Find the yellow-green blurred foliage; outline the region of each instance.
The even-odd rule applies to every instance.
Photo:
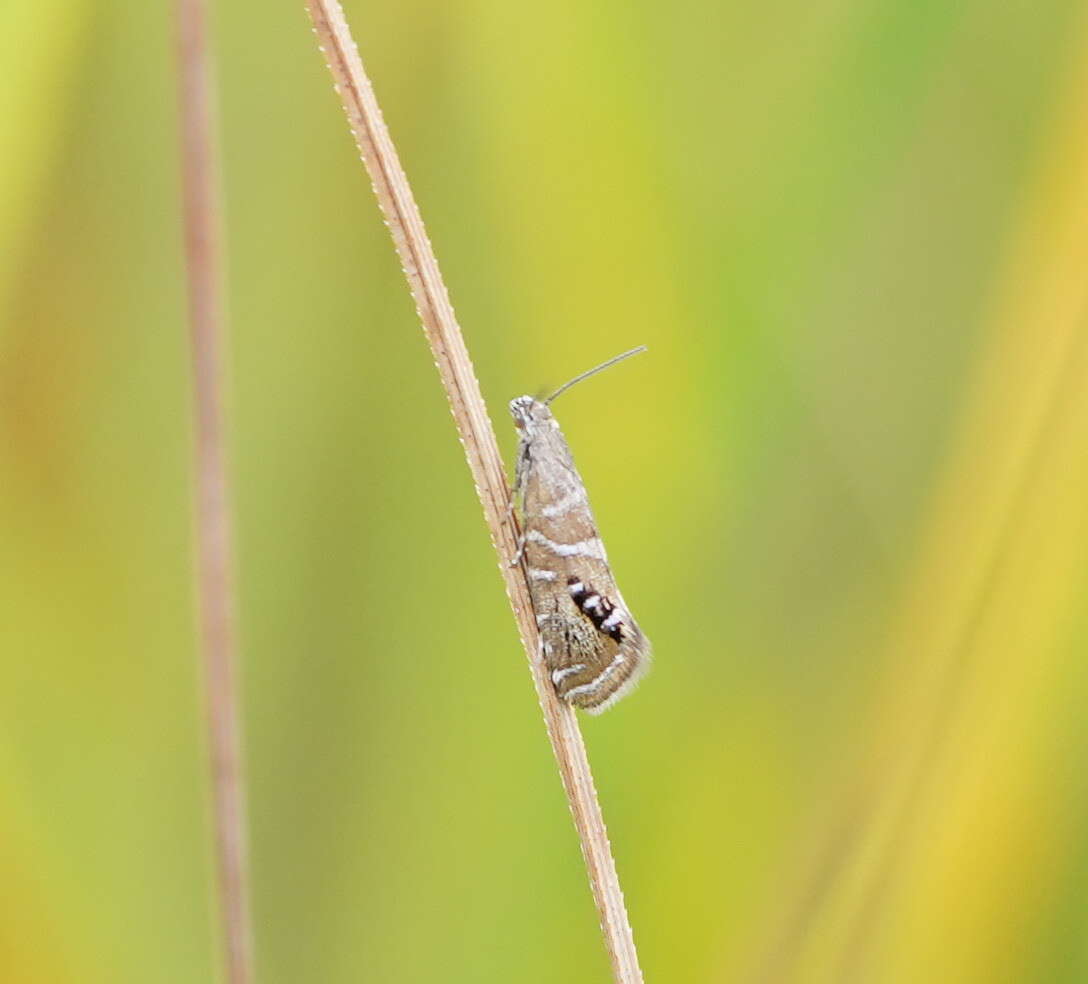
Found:
[[[1088,16],[1077,0],[842,0],[504,3],[355,0],[347,8],[426,218],[507,454],[514,444],[504,405],[640,342],[651,352],[566,395],[556,408],[581,465],[623,587],[656,648],[655,671],[634,698],[584,725],[648,981],[660,983],[1088,981],[1088,667],[1088,275]],[[214,4],[230,258],[232,447],[257,941],[262,982],[599,982],[608,972],[578,851],[482,519],[431,361],[300,2]],[[169,3],[16,0],[0,6],[0,973],[4,984],[192,984],[217,977],[200,684],[194,659],[188,358],[183,301]]]

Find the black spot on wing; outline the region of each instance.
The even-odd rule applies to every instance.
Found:
[[[591,621],[595,628],[621,644],[624,638],[622,619],[610,619],[616,607],[606,596],[600,594],[588,583],[572,575],[568,580],[568,588],[575,604]]]

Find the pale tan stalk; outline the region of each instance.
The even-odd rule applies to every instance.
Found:
[[[233,563],[222,388],[226,325],[222,277],[221,209],[214,137],[214,119],[206,12],[203,0],[176,0],[177,56],[182,197],[193,381],[196,563],[195,571],[200,620],[217,871],[217,903],[223,950],[224,979],[231,984],[250,984],[254,980],[247,866],[244,777],[241,763],[234,620]]]
[[[522,569],[508,566],[516,551],[517,528],[507,514],[509,492],[504,468],[480,388],[424,226],[339,3],[334,0],[306,0],[321,45],[400,260],[447,396],[484,512],[528,659],[548,733],[571,809],[616,981],[625,984],[642,981],[632,934],[581,734],[574,711],[557,699],[542,660],[538,658],[538,640],[533,609]]]

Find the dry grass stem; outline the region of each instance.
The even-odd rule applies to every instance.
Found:
[[[538,637],[528,589],[520,567],[510,568],[507,560],[515,555],[517,531],[512,519],[507,519],[508,484],[496,440],[465,344],[418,210],[339,3],[334,0],[306,0],[320,45],[325,55],[402,266],[446,393],[477,489],[528,659],[548,732],[575,823],[616,981],[629,984],[643,981],[633,939],[578,723],[572,709],[558,700],[538,652]]]
[[[177,0],[177,54],[183,214],[194,393],[195,437],[194,441],[196,557],[196,577],[200,616],[200,641],[203,657],[217,868],[218,905],[224,951],[225,979],[231,984],[249,984],[253,979],[252,934],[248,896],[244,782],[241,765],[234,622],[232,546],[221,387],[226,324],[222,278],[221,212],[214,143],[210,62],[204,0]]]

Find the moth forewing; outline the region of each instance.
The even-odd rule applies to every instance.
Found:
[[[520,435],[514,492],[522,507],[522,541],[517,554],[525,566],[541,641],[542,654],[559,697],[592,713],[600,713],[631,691],[650,664],[650,645],[631,615],[617,587],[582,482],[565,439],[546,403],[526,395],[511,401],[510,408]]]

